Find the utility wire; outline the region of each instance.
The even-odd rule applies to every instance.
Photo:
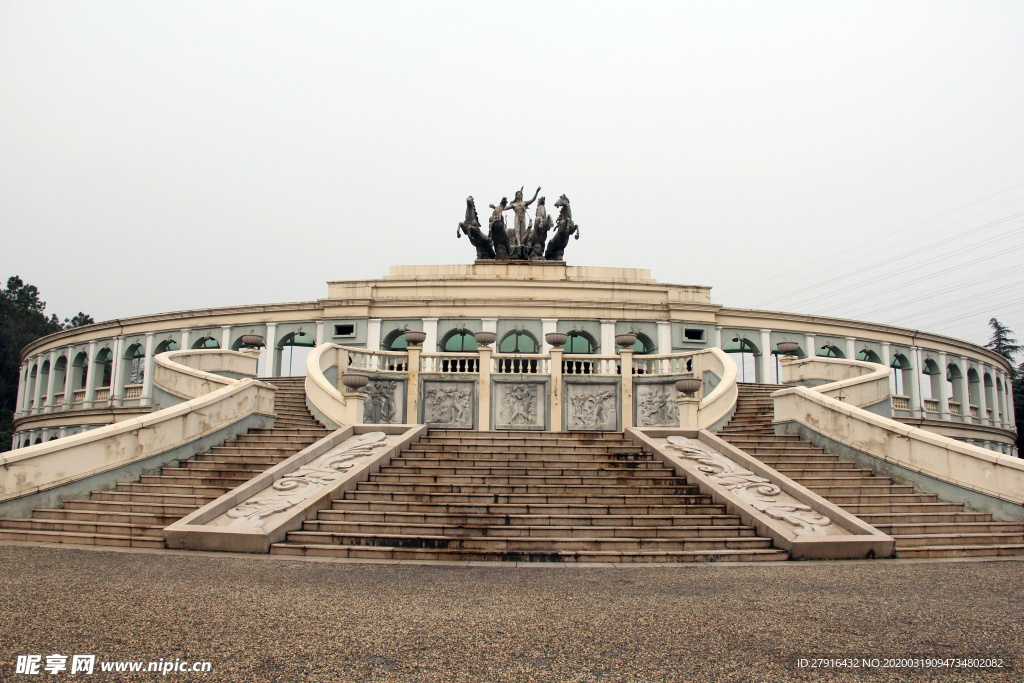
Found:
[[[890,238],[907,231],[961,210],[1023,186],[1023,182],[1008,188],[919,222],[870,241],[861,243],[855,246],[807,265],[792,269],[780,274],[731,291],[724,292],[722,296],[728,296],[763,284],[782,277],[786,277],[795,272],[819,266],[825,261],[842,256],[850,252]],[[1021,200],[1019,199],[952,224],[954,225],[1016,202]]]
[[[817,283],[815,287],[820,287],[882,267],[957,240],[969,237],[975,237],[979,233],[997,227],[1002,223],[1024,215],[1024,211],[1000,219],[975,229],[971,232],[958,234],[908,252],[904,252],[878,263]],[[778,296],[761,302],[756,305],[759,307],[798,295],[802,292],[795,293]],[[1015,229],[996,237],[1000,238],[1012,234],[1020,228]],[[977,246],[985,243],[978,243],[974,246]]]
[[[934,317],[937,311],[941,316],[961,309],[965,304],[977,309],[981,305],[991,307],[1003,305],[1021,300],[1021,296],[1018,290],[1024,283],[1022,283],[1016,287],[1003,293],[1004,295],[995,299],[979,302],[977,294],[969,297],[912,313],[908,315],[900,316],[903,321],[923,317]]]
[[[940,321],[931,323],[928,324],[933,327],[934,327],[943,325],[960,320],[973,317],[996,317],[990,312],[985,313],[975,312]],[[1023,305],[1010,309],[1005,309],[999,313],[1003,315],[1014,313],[1024,310],[1024,303]]]

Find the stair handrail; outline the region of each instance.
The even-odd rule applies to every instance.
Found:
[[[865,408],[891,401],[890,369],[881,364],[858,360],[821,357],[811,357],[799,359],[783,357],[780,361],[783,384],[808,386],[825,395],[861,408]],[[886,412],[888,416],[892,415],[891,404]]]
[[[734,412],[738,398],[737,365],[728,354],[716,347],[708,347],[699,355],[695,356],[694,374],[700,377],[704,371],[709,371],[719,377],[719,384],[709,393],[702,397],[698,406],[698,427],[713,432],[725,424]],[[700,360],[699,368],[695,361]]]
[[[271,426],[274,415],[274,387],[251,377],[225,377],[214,374],[210,370],[233,372],[251,367],[255,371],[255,358],[242,353],[224,350],[180,350],[155,356],[154,386],[180,402],[144,415],[51,441],[11,451],[0,456],[0,514],[30,516],[32,507],[59,507],[63,498],[85,495],[92,489],[108,488],[118,481],[133,480],[144,471],[194,455],[208,447],[211,439],[220,442],[252,427]],[[189,367],[186,361],[205,369]]]
[[[340,390],[325,376],[324,372],[331,367],[338,367],[338,383],[346,370],[348,349],[329,342],[326,342],[317,346],[308,354],[306,362],[307,375],[304,384],[306,402],[312,413],[324,422],[339,426],[347,424],[347,414],[346,399]],[[342,354],[346,354],[344,365],[341,361]]]

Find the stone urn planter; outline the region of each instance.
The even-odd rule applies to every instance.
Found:
[[[615,342],[619,347],[629,347],[636,343],[637,339],[637,335],[633,333],[626,333],[624,334],[616,335]]]
[[[786,341],[777,343],[777,349],[779,353],[785,356],[794,356],[799,348],[798,342]]]
[[[675,382],[675,389],[681,394],[688,397],[692,397],[701,387],[703,382],[702,379],[695,377],[689,377],[680,379]]]
[[[354,373],[346,373],[342,375],[341,381],[344,386],[351,391],[356,391],[366,386],[370,379],[365,375]]]
[[[488,346],[496,341],[497,337],[496,333],[487,331],[482,331],[474,333],[474,337],[479,345],[484,346]]]
[[[265,340],[261,335],[248,334],[241,337],[241,343],[247,347],[256,348],[262,348],[265,344]]]
[[[564,333],[554,332],[545,334],[545,341],[550,345],[554,347],[560,347],[568,341],[568,335]]]
[[[408,345],[419,346],[425,341],[427,334],[421,331],[405,330],[403,335]]]

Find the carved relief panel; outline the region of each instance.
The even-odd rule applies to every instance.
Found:
[[[456,429],[472,429],[474,425],[474,417],[477,409],[473,382],[440,381],[424,381],[422,405],[423,423],[432,426]]]
[[[494,424],[496,429],[528,429],[543,430],[545,426],[547,396],[546,385],[540,382],[494,382]]]
[[[634,424],[640,427],[654,427],[658,426],[679,427],[678,407],[675,400],[678,393],[675,389],[674,383],[652,384],[634,384]]]
[[[369,424],[399,424],[405,422],[405,381],[395,380],[372,379],[363,390],[366,396],[364,403],[364,413],[363,422]]]
[[[615,431],[618,426],[618,383],[575,383],[565,382],[564,389],[565,423],[567,430]]]

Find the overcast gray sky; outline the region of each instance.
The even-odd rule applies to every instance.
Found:
[[[99,319],[201,307],[314,299],[326,295],[325,280],[380,278],[391,264],[472,262],[473,249],[454,235],[470,193],[480,209],[521,187],[542,186],[549,203],[567,194],[582,235],[565,252],[570,264],[649,268],[660,281],[714,286],[713,299],[729,305],[849,316],[928,329],[984,343],[988,317],[996,316],[1024,336],[1024,2],[478,3],[0,2],[0,276],[17,275],[41,288],[49,310],[65,318],[82,309]]]

